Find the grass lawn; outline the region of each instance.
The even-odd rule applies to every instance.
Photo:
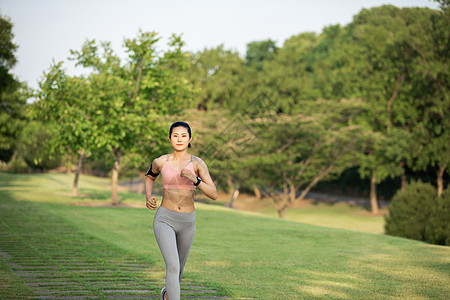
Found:
[[[380,234],[384,233],[384,219],[383,215],[387,213],[387,208],[381,208],[378,215],[371,215],[370,211],[365,207],[343,203],[344,202],[332,203],[320,202],[313,199],[305,199],[296,206],[289,208],[286,212],[285,219],[298,222],[315,225],[329,227],[345,229],[363,232]],[[267,216],[278,217],[277,211],[272,201],[264,199],[258,200],[251,196],[243,194],[236,199],[234,206],[239,209],[247,210],[257,212]],[[222,196],[222,200],[224,204],[229,202],[228,196]]]
[[[200,283],[218,291],[215,295],[222,295],[237,299],[448,299],[450,292],[450,247],[429,245],[421,242],[377,234],[359,232],[337,228],[330,228],[295,222],[261,214],[228,209],[222,206],[196,203],[197,233],[187,264],[183,281]],[[71,191],[72,176],[62,174],[16,175],[0,173],[0,238],[10,243],[0,243],[0,294],[13,300],[19,292],[22,296],[33,295],[30,288],[24,288],[23,280],[8,267],[9,255],[20,257],[15,251],[33,256],[40,243],[46,245],[47,249],[36,254],[35,263],[54,265],[59,255],[66,255],[73,248],[71,257],[94,263],[97,268],[103,265],[106,272],[131,277],[137,282],[144,284],[152,279],[150,274],[160,274],[165,268],[152,231],[152,223],[154,212],[144,208],[144,196],[124,192],[120,194],[123,204],[141,205],[138,207],[109,207],[100,205],[110,203],[108,180],[85,176],[80,178],[80,192],[85,197],[72,197],[67,194]],[[338,215],[352,214],[349,208],[336,206],[320,207],[324,212],[321,218],[332,219]],[[287,214],[287,218],[310,218],[321,217],[313,208],[297,208]],[[145,264],[145,271],[133,272],[114,269],[114,265],[132,260]],[[59,271],[73,281],[89,285],[82,277],[62,266]],[[100,298],[105,297],[103,291],[90,287]],[[364,217],[354,214],[356,222],[364,223]],[[352,216],[340,223],[352,224]],[[23,243],[23,247],[17,250],[14,243]],[[33,235],[26,233],[35,230]],[[156,287],[161,283],[151,285]]]

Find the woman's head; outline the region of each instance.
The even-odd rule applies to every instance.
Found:
[[[185,143],[187,143],[189,148],[191,147],[191,146],[190,142],[192,138],[191,133],[191,129],[189,125],[185,122],[184,122],[179,121],[172,124],[169,131],[169,139],[175,149],[180,147],[184,147]]]

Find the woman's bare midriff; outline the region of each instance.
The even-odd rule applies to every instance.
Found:
[[[163,189],[163,197],[161,205],[162,206],[171,210],[183,213],[187,213],[195,211],[194,202],[194,190],[170,189]]]

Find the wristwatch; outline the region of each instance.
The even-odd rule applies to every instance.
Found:
[[[197,177],[197,182],[193,184],[196,186],[198,186],[202,180],[200,177]]]

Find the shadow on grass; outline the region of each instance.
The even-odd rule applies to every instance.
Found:
[[[194,201],[200,203],[214,206],[218,206],[222,207],[227,206],[227,207],[229,206],[225,203],[217,202],[208,198],[205,197],[201,195],[196,195]]]
[[[100,201],[111,200],[111,192],[109,191],[105,191],[93,189],[82,189],[79,196],[75,197],[76,198],[83,200],[96,200]]]
[[[13,187],[36,186],[37,184],[28,183],[32,178],[32,176],[40,176],[43,174],[16,174],[12,173],[0,172],[0,187]],[[27,182],[27,184],[24,184],[24,182]]]
[[[371,211],[371,206],[370,199],[346,196],[335,195],[319,193],[313,192],[307,193],[307,198],[312,199],[311,203],[314,205],[324,204],[328,206],[333,206],[339,203],[344,203],[351,207],[356,207],[363,208],[368,211]],[[379,209],[387,208],[390,202],[382,201],[377,201]]]

